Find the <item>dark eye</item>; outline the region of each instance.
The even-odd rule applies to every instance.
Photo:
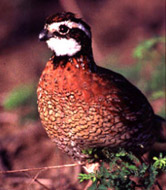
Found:
[[[65,33],[68,32],[69,28],[65,25],[60,25],[59,30],[61,33]]]

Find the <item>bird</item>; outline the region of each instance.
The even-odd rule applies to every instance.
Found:
[[[39,40],[45,42],[51,50],[53,54],[46,64],[39,81],[37,89],[37,98],[39,115],[42,123],[48,135],[51,139],[61,150],[76,160],[81,161],[87,160],[90,156],[85,152],[90,149],[100,150],[107,147],[110,151],[116,151],[119,147],[131,152],[142,155],[149,150],[156,140],[156,124],[159,117],[154,112],[149,102],[142,92],[122,75],[97,65],[94,60],[92,48],[92,36],[90,26],[84,21],[73,13],[69,12],[60,12],[46,18],[43,30],[39,33]]]

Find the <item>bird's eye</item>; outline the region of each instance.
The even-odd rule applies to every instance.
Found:
[[[69,29],[66,25],[60,25],[59,30],[59,32],[63,33],[67,33]]]

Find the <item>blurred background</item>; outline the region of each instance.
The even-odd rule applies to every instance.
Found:
[[[74,161],[57,149],[55,144],[50,141],[41,125],[37,111],[36,96],[36,87],[40,76],[46,62],[52,54],[45,44],[38,41],[38,34],[42,29],[44,24],[45,18],[50,15],[62,11],[68,11],[76,13],[77,16],[82,18],[91,26],[93,41],[93,47],[94,57],[97,64],[121,73],[141,89],[143,93],[147,96],[156,113],[165,118],[165,36],[165,13],[163,0],[153,0],[149,1],[143,0],[136,1],[130,0],[90,0],[72,0],[68,1],[62,0],[17,0],[13,1],[7,0],[1,0],[0,3],[0,170],[8,170],[56,165],[60,165],[74,163]],[[0,190],[17,189],[53,189],[72,190],[83,189],[84,184],[78,184],[77,175],[82,169],[78,167],[46,171],[40,174],[37,180],[33,180],[35,172],[18,173],[11,175],[0,175]]]

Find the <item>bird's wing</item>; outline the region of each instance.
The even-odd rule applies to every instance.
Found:
[[[153,110],[147,99],[139,89],[137,88],[121,75],[112,71],[105,69],[100,67],[99,69],[100,77],[104,79],[109,86],[107,92],[110,96],[111,98],[111,92],[114,95],[110,102],[111,102],[111,107],[112,105],[119,110],[119,114],[123,120],[129,123],[131,122],[131,123],[135,122],[139,123],[148,122],[146,121],[151,120],[154,116]]]

